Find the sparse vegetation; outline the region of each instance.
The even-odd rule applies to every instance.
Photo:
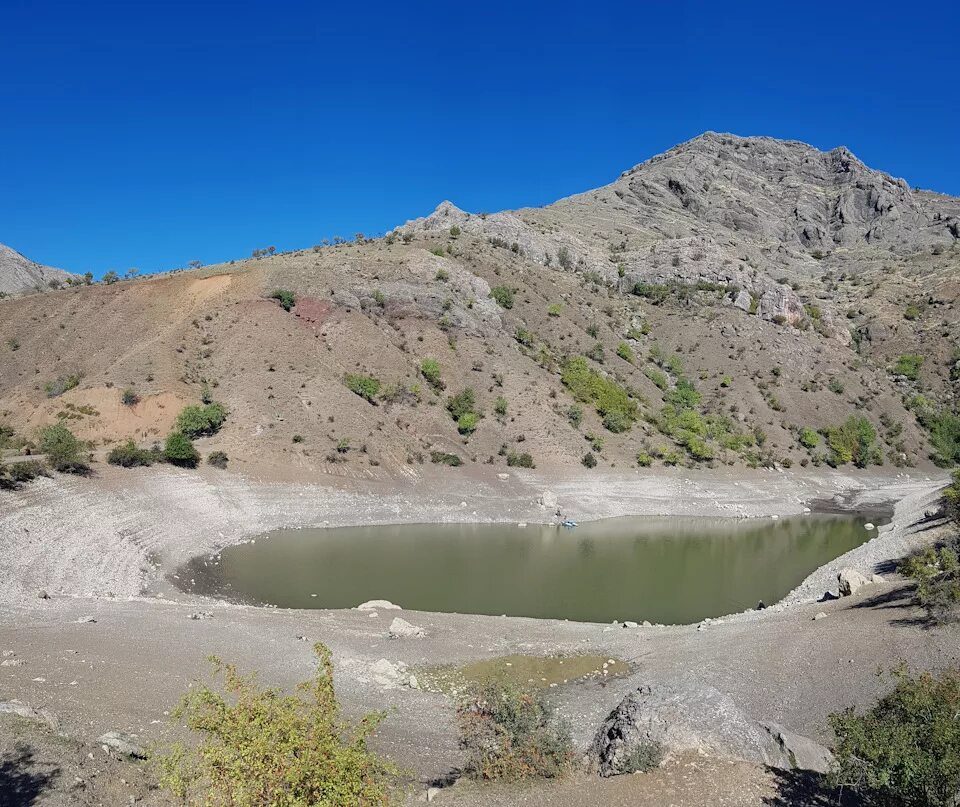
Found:
[[[528,692],[507,684],[492,681],[474,686],[458,706],[457,713],[460,730],[460,743],[467,755],[465,770],[470,777],[487,780],[514,780],[533,777],[556,778],[566,774],[573,762],[573,747],[568,728],[554,716],[553,711],[539,693]]]
[[[441,377],[441,369],[439,364],[435,359],[427,358],[422,361],[420,368],[420,372],[423,377],[432,388],[438,392],[444,389],[445,385]]]
[[[900,375],[912,381],[918,380],[920,372],[924,362],[924,357],[917,354],[904,354],[899,356],[897,360],[891,368],[891,372],[895,375]]]
[[[458,455],[450,453],[438,451],[434,451],[430,453],[431,462],[434,464],[439,464],[455,467],[463,466],[463,461]]]
[[[882,464],[882,455],[879,448],[875,443],[876,437],[876,429],[869,420],[862,416],[852,415],[840,425],[825,430],[826,441],[832,452],[830,462],[834,465],[840,465],[852,462],[859,468],[864,468],[871,464]]]
[[[629,427],[638,417],[638,406],[623,387],[593,370],[582,357],[573,357],[564,366],[561,378],[563,384],[568,388],[575,399],[587,403],[591,403],[602,417],[612,416],[612,421],[617,425],[624,425],[621,431]]]
[[[44,390],[47,397],[52,398],[58,397],[68,391],[77,387],[82,379],[82,373],[74,373],[68,375],[62,376],[44,385]]]
[[[381,388],[381,383],[377,378],[361,374],[348,374],[344,376],[344,383],[350,391],[363,398],[375,406],[377,405],[377,397]]]
[[[107,456],[107,463],[127,468],[141,466],[149,466],[163,458],[158,450],[139,448],[133,440],[129,439],[124,443],[111,449]]]
[[[228,466],[229,458],[225,452],[217,450],[210,453],[207,458],[207,463],[210,465],[219,469],[224,469]]]
[[[271,299],[277,300],[282,308],[288,312],[296,305],[296,296],[294,292],[284,289],[276,289],[269,295]]]
[[[507,455],[507,465],[511,467],[519,467],[532,469],[536,467],[534,460],[531,454],[525,452],[523,453],[519,453],[509,452]]]
[[[505,309],[512,309],[514,302],[514,290],[504,285],[499,285],[492,288],[490,292],[490,297],[496,301],[499,306]]]

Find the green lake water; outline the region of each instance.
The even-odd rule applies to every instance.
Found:
[[[218,558],[195,559],[178,573],[181,588],[236,600],[294,608],[349,608],[371,599],[387,599],[407,609],[609,622],[615,620],[687,623],[776,602],[818,567],[876,535],[864,529],[865,518],[846,515],[809,514],[785,519],[623,518],[586,523],[572,530],[549,526],[490,524],[404,525],[322,529],[279,530],[248,543],[227,548]]]

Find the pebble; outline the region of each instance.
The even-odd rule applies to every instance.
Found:
[[[818,612],[818,613],[814,615],[813,620],[816,621],[823,619],[827,617],[827,614],[824,612]]]

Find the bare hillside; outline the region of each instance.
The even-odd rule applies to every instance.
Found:
[[[38,264],[7,246],[0,244],[0,295],[4,296],[21,294],[26,292],[46,290],[53,285],[60,286],[76,276],[63,270]]]
[[[220,433],[201,441],[200,450],[225,449],[239,470],[246,462],[294,476],[324,473],[371,476],[406,474],[433,460],[575,468],[583,461],[625,469],[646,465],[924,464],[945,443],[929,444],[929,426],[955,408],[960,272],[960,200],[918,190],[861,164],[846,148],[824,153],[800,143],[707,134],[633,168],[608,186],[537,209],[470,215],[448,202],[380,238],[351,241],[146,279],[62,290],[0,303],[0,418],[24,435],[58,418],[101,446],[131,436],[144,445],[164,437],[182,406],[199,401],[205,385],[231,412]],[[840,429],[853,416],[864,417],[875,433],[870,441],[859,426]],[[278,289],[293,294],[289,312],[271,294]],[[121,402],[127,388],[140,400],[131,406]]]

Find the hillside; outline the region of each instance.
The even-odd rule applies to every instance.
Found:
[[[469,214],[448,203],[380,238],[357,240],[149,278],[53,291],[0,302],[0,420],[24,435],[58,418],[100,447],[130,436],[145,445],[164,437],[182,406],[199,401],[205,385],[231,412],[221,432],[200,442],[201,451],[226,450],[233,466],[303,477],[318,473],[380,477],[409,474],[441,452],[479,463],[535,462],[538,468],[578,468],[587,451],[603,467],[674,464],[770,466],[844,461],[891,466],[925,465],[937,448],[943,454],[959,376],[960,200],[907,187],[907,183],[866,167],[845,148],[822,152],[800,143],[710,133],[628,170],[610,185],[538,209]],[[858,427],[837,428],[852,416],[865,416],[877,433],[871,443]],[[277,289],[292,291],[296,303],[287,312],[270,294]],[[425,358],[440,365],[432,383],[420,370]],[[941,430],[936,448],[917,416]],[[124,389],[134,390],[140,402],[127,407],[120,398]],[[475,401],[460,399],[448,410],[448,399],[470,388]]]
[[[53,284],[58,286],[68,282],[77,276],[63,270],[38,264],[7,246],[0,244],[0,296],[16,295],[32,291],[46,290]]]

